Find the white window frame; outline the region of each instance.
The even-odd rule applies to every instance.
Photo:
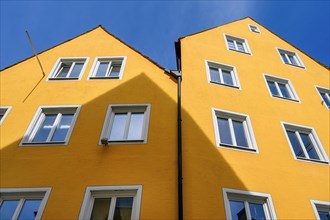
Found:
[[[1,120],[0,121],[0,125],[1,125],[9,113],[12,108],[11,106],[0,106],[0,114],[4,115],[3,116]]]
[[[207,77],[209,83],[214,84],[222,85],[230,87],[240,89],[241,91],[241,87],[237,72],[236,67],[230,65],[212,61],[208,60],[205,60],[206,69]],[[235,85],[231,85],[224,83],[222,72],[220,71],[225,70],[230,72],[232,77],[233,83]],[[220,82],[216,82],[211,80],[211,76],[209,68],[211,67],[216,68],[217,68],[219,72]]]
[[[323,105],[324,102],[324,106],[325,105],[327,109],[330,109],[330,106],[327,106],[323,99],[322,95],[321,97],[321,92],[326,93],[327,98],[330,100],[330,94],[329,96],[330,90],[329,88],[328,88],[317,86],[315,86],[316,89],[318,94],[319,94],[320,97]]]
[[[247,40],[242,38],[226,34],[224,34],[224,37],[226,45],[228,50],[233,51],[239,52],[245,54],[252,55],[252,53],[248,44]],[[235,49],[231,49],[228,44],[227,39],[233,40],[234,41]],[[245,51],[242,51],[238,50],[237,43],[237,42],[241,42],[243,46]]]
[[[313,210],[317,220],[320,220],[320,215],[319,217],[318,211],[329,212],[330,212],[330,202],[317,200],[310,200]]]
[[[132,211],[131,220],[138,220],[140,217],[140,212],[142,193],[142,185],[128,185],[124,186],[91,186],[87,187],[84,198],[81,208],[79,216],[79,220],[89,219],[92,213],[93,205],[95,197],[96,198],[107,198],[119,196],[128,196],[133,197],[133,204]],[[110,212],[113,211],[110,208]]]
[[[101,140],[104,139],[108,139],[108,144],[146,144],[148,139],[148,130],[149,126],[150,114],[151,105],[149,104],[112,104],[108,106],[108,107],[105,119],[102,130],[101,136],[99,141],[99,145],[102,145]],[[144,113],[144,120],[142,130],[142,139],[136,140],[125,140],[127,139],[119,140],[114,140],[116,141],[109,140],[109,138],[114,118],[115,113],[120,112],[140,112],[143,111]],[[126,124],[126,128],[125,132],[127,135],[128,131],[128,124]],[[129,120],[125,122],[128,123]]]
[[[266,86],[271,97],[278,98],[286,100],[294,101],[300,103],[302,103],[301,102],[290,80],[288,79],[278,77],[267,74],[263,74],[266,85]],[[267,81],[271,81],[275,83],[276,88],[279,94],[278,96],[274,96],[271,91],[268,85]],[[278,83],[285,84],[285,86],[290,96],[290,98],[288,98],[284,97],[279,87]]]
[[[249,206],[248,208],[248,203],[251,202],[263,203],[264,211],[265,211],[266,219],[270,219],[275,220],[277,219],[271,195],[270,194],[255,192],[240,190],[225,188],[222,189],[223,193],[224,203],[225,207],[226,219],[232,219],[231,216],[230,200],[233,200],[240,201],[244,202],[245,209],[247,213],[247,220],[251,220],[251,216]]]
[[[302,68],[306,69],[305,68],[305,67],[302,61],[299,56],[296,52],[294,52],[287,50],[279,48],[276,48],[276,49],[281,60],[283,64],[289,65]],[[293,56],[294,59],[297,64],[297,65],[291,63],[291,61],[288,56],[289,55]],[[285,56],[289,63],[285,63],[282,58],[281,53],[284,54],[285,54]]]
[[[212,113],[214,129],[216,142],[216,146],[218,147],[237,150],[242,151],[254,153],[259,153],[258,148],[250,119],[248,115],[230,111],[214,108],[212,108]],[[221,143],[220,136],[220,131],[219,133],[217,118],[220,117],[228,118],[230,132],[233,143],[233,145]],[[248,148],[237,146],[233,128],[232,121],[233,119],[238,121],[242,121],[244,129],[246,140],[248,144]]]
[[[259,27],[255,25],[248,24],[248,26],[251,32],[260,34],[261,33]],[[253,31],[253,29],[254,27],[256,31]]]
[[[286,138],[290,147],[290,149],[295,160],[302,161],[317,163],[322,163],[329,164],[329,159],[323,147],[319,138],[318,137],[314,128],[295,124],[290,123],[281,121],[281,124]],[[308,133],[309,138],[311,141],[317,154],[320,159],[321,160],[310,159],[309,156],[304,147],[302,147],[302,149],[306,157],[307,158],[298,158],[296,155],[292,146],[289,138],[287,134],[287,130],[295,132],[298,140],[301,146],[305,146],[304,145],[301,139],[300,135],[297,135],[297,132]]]
[[[81,80],[87,66],[89,59],[89,57],[62,57],[58,58],[49,75],[47,79],[47,81],[67,80]],[[57,78],[56,75],[59,72],[62,62],[74,62],[72,63],[79,62],[84,62],[84,64],[81,70],[79,77],[71,77],[61,78]],[[74,66],[73,64],[68,72],[71,72]],[[70,75],[69,73],[68,76]]]
[[[64,106],[40,106],[37,111],[32,120],[19,146],[41,146],[60,145],[67,145],[69,141],[74,127],[79,113],[81,108],[81,105],[66,105]],[[49,113],[58,114],[55,123],[57,122],[58,123],[62,113],[72,113],[74,114],[71,126],[64,141],[51,142],[50,139],[55,130],[56,126],[53,127],[52,130],[49,135],[48,140],[50,141],[40,143],[34,142],[32,142],[33,139],[42,123],[44,116],[44,112]]]
[[[116,79],[121,80],[123,76],[124,71],[126,64],[127,56],[106,56],[102,57],[95,57],[91,70],[88,77],[89,80],[94,79]],[[111,63],[113,61],[121,61],[121,68],[118,77],[104,76],[106,77],[99,77],[95,76],[99,67],[101,61],[109,62],[108,61],[110,62],[107,72],[110,73]]]
[[[4,199],[13,199],[20,200],[14,214],[13,219],[17,219],[23,206],[25,199],[32,199],[30,198],[42,199],[41,203],[39,207],[37,216],[35,218],[36,220],[40,220],[44,211],[44,209],[48,200],[51,191],[51,187],[45,187],[43,188],[0,188],[0,206]]]

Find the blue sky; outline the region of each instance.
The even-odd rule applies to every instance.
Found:
[[[251,17],[264,26],[302,50],[325,65],[330,66],[330,1],[250,1],[108,1],[1,1],[0,62],[0,70],[34,54],[24,31],[28,30],[38,53],[100,25],[121,39],[164,67],[170,69],[176,69],[175,61],[174,42],[180,37],[216,26],[248,16]]]

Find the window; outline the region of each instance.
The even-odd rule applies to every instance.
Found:
[[[323,88],[319,87],[316,87],[317,90],[323,101],[328,109],[330,109],[330,89]]]
[[[226,35],[225,34],[225,39],[227,43],[227,48],[230,50],[232,50],[244,53],[251,54],[251,52],[248,45],[247,41],[244,39],[239,38],[237,37]]]
[[[284,63],[290,65],[301,67],[305,68],[301,60],[298,55],[294,52],[289,51],[277,48],[278,53],[279,53],[281,58],[283,62]]]
[[[296,125],[282,122],[282,125],[285,131],[285,133],[295,159],[305,160],[309,161],[322,162],[328,163],[328,159],[320,142],[313,128],[300,126],[301,125]]]
[[[25,135],[24,136],[21,145],[36,144],[67,144],[70,136],[72,132],[78,113],[80,109],[80,106],[50,106],[48,107],[40,107],[37,112]]]
[[[11,107],[7,106],[1,106],[0,109],[0,125],[1,125],[5,118],[8,114],[11,109]]]
[[[121,79],[123,74],[126,62],[126,57],[96,57],[92,68],[89,77],[89,79]]]
[[[42,214],[49,196],[51,189],[49,188],[17,188],[13,189],[0,189],[0,219],[9,219],[28,220],[41,219]]]
[[[76,80],[80,79],[86,67],[88,60],[88,58],[59,58],[51,71],[51,72],[48,79],[51,80]]]
[[[275,220],[276,216],[271,197],[269,194],[259,193],[240,190],[237,190],[224,188],[223,191],[224,200],[226,215],[226,219],[239,220],[267,219],[271,219]]]
[[[139,219],[140,206],[141,202],[142,190],[142,185],[133,185],[131,186],[105,186],[87,187],[84,199],[79,217],[79,219],[114,219],[131,220],[135,220]]]
[[[329,220],[330,218],[330,202],[320,201],[315,200],[311,200],[311,203],[317,220]]]
[[[252,151],[257,152],[257,147],[253,132],[252,127],[249,116],[245,115],[217,109],[212,109],[213,113],[214,126],[217,146],[220,146]]]
[[[150,109],[150,104],[139,104],[137,105],[109,105],[108,109],[102,132],[100,143],[105,139],[110,143],[130,142],[141,143],[147,143],[147,138],[149,121]]]
[[[250,25],[248,25],[250,30],[251,31],[255,33],[260,33],[260,31],[258,27],[253,25],[248,24]]]
[[[299,99],[290,81],[286,79],[276,77],[268,75],[264,75],[265,80],[268,87],[269,93],[274,97],[286,99],[295,101],[299,101]]]
[[[222,64],[209,61],[206,61],[207,73],[207,75],[209,82],[239,88],[240,86],[239,81],[235,67]]]

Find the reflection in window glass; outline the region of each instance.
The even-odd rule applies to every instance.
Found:
[[[224,82],[224,84],[230,85],[234,85],[231,72],[226,70],[222,70],[222,74]]]
[[[44,121],[43,122],[39,129],[34,137],[32,142],[46,142],[50,133],[50,132],[53,127],[55,120],[57,116],[56,114],[48,114],[50,115],[45,115]]]
[[[117,198],[116,200],[116,204],[114,216],[114,219],[119,220],[131,220],[131,216],[133,203],[133,197],[124,197],[122,198]]]
[[[26,199],[24,202],[23,206],[20,213],[18,220],[34,220],[37,215],[39,207],[41,203],[41,199]]]
[[[10,219],[12,218],[14,214],[16,209],[19,202],[19,200],[3,200],[0,207],[0,219]]]
[[[127,117],[127,113],[115,113],[113,121],[112,128],[110,134],[110,140],[122,140],[124,139],[124,135],[126,123]]]
[[[230,201],[230,207],[232,220],[247,220],[247,218],[245,209],[244,202],[240,201]]]
[[[249,206],[251,217],[253,220],[265,220],[266,218],[263,206],[263,204],[249,203]]]
[[[219,70],[217,68],[209,67],[211,81],[214,82],[220,82],[218,83],[222,82],[220,80]]]
[[[130,140],[138,140],[142,138],[143,124],[144,118],[144,114],[143,112],[141,113],[135,112],[131,114],[130,124],[129,126],[128,135],[127,139]]]
[[[232,145],[233,144],[232,141],[230,131],[228,119],[224,118],[218,118],[218,127],[220,135],[220,142],[223,144],[228,144]]]
[[[305,158],[305,155],[299,142],[295,133],[296,132],[291,131],[287,131],[288,136],[294,151],[296,156],[299,157]]]
[[[299,133],[302,140],[305,148],[310,158],[313,159],[319,160],[319,158],[315,149],[308,135],[309,134]]]
[[[233,120],[233,125],[236,141],[238,146],[247,147],[248,147],[248,144],[246,139],[246,135],[244,131],[243,122],[239,121],[237,121]]]
[[[67,134],[71,126],[73,119],[74,115],[72,114],[63,114],[61,118],[59,123],[56,128],[52,138],[51,141],[65,141]]]
[[[320,218],[320,220],[329,220],[330,218],[329,212],[322,211],[318,211],[318,214]]]
[[[108,216],[110,208],[111,198],[95,198],[94,201],[91,217],[90,219],[93,220],[104,220],[108,219]]]

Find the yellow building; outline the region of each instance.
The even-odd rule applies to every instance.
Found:
[[[330,90],[330,70],[250,18],[240,20],[181,38],[176,43],[178,71],[168,71],[100,27],[94,29],[38,54],[43,70],[34,56],[1,70],[0,122],[1,142],[0,219],[175,219],[316,219],[326,219],[330,210],[329,128]],[[184,179],[181,185],[181,170]]]

